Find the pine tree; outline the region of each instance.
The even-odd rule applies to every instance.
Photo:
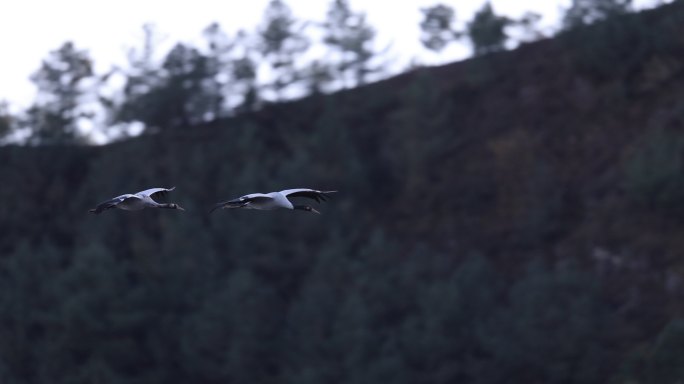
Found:
[[[220,86],[216,83],[218,66],[210,66],[210,60],[195,47],[177,43],[166,56],[160,68],[155,70],[150,68],[140,72],[152,74],[151,80],[144,80],[135,70],[129,77],[125,92],[126,98],[118,113],[118,120],[125,122],[139,121],[143,123],[147,129],[176,129],[193,125],[216,118],[217,111],[223,101]]]
[[[207,94],[214,95],[209,102],[213,104],[208,106],[208,113],[214,118],[220,118],[226,115],[231,105],[231,98],[234,88],[232,78],[230,74],[231,59],[237,43],[236,40],[230,38],[221,27],[218,23],[213,23],[203,30],[203,35],[207,44],[207,52],[205,55],[205,64],[207,73],[213,74],[213,78],[205,80],[203,86]]]
[[[300,75],[296,71],[295,65],[298,57],[304,53],[309,47],[309,41],[303,33],[305,25],[296,20],[287,4],[281,0],[271,0],[264,14],[263,24],[259,29],[259,49],[263,57],[270,62],[274,78],[269,86],[275,93],[277,100],[282,100],[285,89],[297,82]]]
[[[79,50],[70,42],[66,42],[58,49],[50,53],[49,57],[43,61],[40,69],[32,75],[31,79],[36,85],[39,91],[37,99],[27,112],[27,116],[23,124],[31,130],[30,144],[62,144],[83,142],[84,135],[79,128],[84,121],[90,117],[83,104],[88,93],[88,80],[92,80],[93,76],[92,62],[86,51]]]
[[[563,25],[565,29],[571,29],[578,26],[590,24],[616,15],[628,13],[632,10],[632,0],[572,0],[571,6],[567,10],[563,18]]]
[[[167,104],[165,110],[167,116],[171,117],[175,116],[175,120],[170,121],[172,126],[183,125],[194,125],[214,118],[213,113],[222,102],[222,96],[216,84],[217,68],[208,66],[208,58],[200,52],[197,48],[182,44],[177,44],[168,54],[162,65],[166,79],[164,86],[161,91],[165,97]]]
[[[15,127],[15,121],[12,115],[9,110],[9,104],[5,101],[0,101],[0,139],[4,138],[10,134],[11,134]]]
[[[129,49],[128,55],[129,67],[123,71],[126,81],[120,100],[114,100],[110,103],[113,123],[144,122],[148,119],[144,116],[156,108],[146,96],[150,92],[159,87],[162,81],[161,72],[155,59],[158,44],[161,39],[153,24],[144,24],[143,29],[143,45],[140,49],[133,48]]]
[[[467,35],[470,40],[476,55],[479,55],[502,50],[507,39],[505,28],[511,22],[508,18],[495,14],[490,2],[487,2],[475,15],[473,20],[467,26]]]
[[[238,54],[231,62],[231,76],[237,89],[236,93],[242,98],[235,103],[234,109],[237,113],[253,111],[259,107],[261,98],[257,81],[258,61],[255,57],[254,48],[247,33],[243,30],[239,30],[236,40]]]
[[[313,60],[305,71],[304,80],[307,94],[320,94],[326,91],[334,80],[331,66],[327,63],[319,60]]]
[[[423,35],[421,39],[422,44],[427,48],[433,51],[439,52],[443,49],[450,43],[461,37],[462,33],[457,31],[454,26],[455,16],[455,10],[450,6],[442,4],[438,4],[421,10],[423,14],[423,21],[421,21],[420,26]]]
[[[325,32],[324,42],[338,55],[338,62],[335,66],[335,71],[344,87],[350,86],[352,80],[357,85],[366,83],[369,75],[380,71],[381,69],[372,65],[372,61],[377,56],[372,46],[377,32],[366,22],[365,14],[352,11],[347,0],[335,0],[327,12],[327,18],[323,25]]]

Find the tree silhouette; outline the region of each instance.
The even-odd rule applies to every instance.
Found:
[[[70,42],[66,42],[58,49],[50,53],[48,58],[44,60],[39,70],[32,75],[31,79],[38,88],[38,96],[33,105],[28,109],[26,118],[22,124],[31,130],[30,144],[61,144],[83,142],[84,134],[78,128],[85,119],[89,118],[89,114],[81,104],[85,102],[84,98],[88,93],[88,80],[92,79],[93,74],[92,63],[86,51],[79,50]]]
[[[220,118],[226,116],[231,105],[230,97],[234,89],[233,80],[230,74],[232,56],[237,44],[236,40],[230,38],[221,27],[218,23],[212,23],[203,30],[203,35],[207,44],[207,51],[204,64],[208,75],[209,73],[214,77],[205,79],[203,86],[205,93],[212,96],[207,100],[206,113],[213,119]]]
[[[131,48],[128,53],[129,67],[124,70],[126,79],[121,100],[112,101],[112,113],[114,122],[131,122],[135,121],[144,122],[148,119],[146,115],[152,112],[156,107],[147,94],[160,86],[162,74],[154,58],[160,38],[159,34],[153,24],[144,24],[143,28],[143,45],[140,49]]]
[[[5,100],[0,103],[0,139],[1,139],[12,133],[15,127],[15,121],[12,115],[9,110],[9,105]]]
[[[505,27],[511,23],[508,18],[496,15],[491,5],[488,1],[475,15],[473,19],[467,26],[467,35],[470,40],[476,55],[479,55],[502,50],[507,38]]]
[[[164,92],[169,107],[166,111],[166,115],[175,120],[171,121],[171,125],[184,124],[184,125],[195,124],[212,119],[216,106],[222,104],[222,97],[220,89],[216,84],[217,68],[208,66],[208,58],[196,48],[181,44],[177,44],[166,57],[162,66],[166,76],[165,86],[159,91]]]
[[[572,0],[571,4],[564,15],[562,24],[565,29],[571,29],[578,26],[590,24],[609,17],[630,12],[632,8],[632,0]]]
[[[300,76],[295,69],[296,59],[309,48],[309,42],[303,32],[305,25],[296,20],[287,4],[281,0],[271,0],[265,10],[263,24],[259,29],[259,49],[262,56],[269,61],[274,78],[269,86],[275,93],[277,101],[282,99],[284,90],[296,82]]]
[[[352,11],[347,0],[335,0],[328,9],[326,20],[323,25],[325,35],[324,41],[332,50],[338,54],[338,60],[335,72],[344,87],[350,86],[352,80],[357,85],[364,84],[367,80],[368,75],[377,72],[381,69],[372,66],[372,60],[376,55],[372,46],[376,33],[372,26],[367,24],[365,14]]]
[[[236,93],[240,95],[240,100],[236,102],[234,109],[238,113],[242,112],[253,111],[260,106],[261,97],[257,81],[258,61],[254,48],[246,31],[240,30],[237,35],[236,40],[238,56],[231,61],[231,77],[235,83],[236,88],[238,88]]]
[[[140,121],[148,128],[156,129],[176,129],[216,118],[217,109],[222,103],[221,89],[216,82],[218,67],[209,65],[209,59],[196,48],[178,42],[166,56],[160,68],[153,81],[149,82],[142,80],[141,84],[137,76],[129,78],[128,97],[121,109],[119,118],[123,121]]]
[[[451,42],[461,37],[462,33],[457,31],[454,26],[455,16],[455,10],[450,6],[441,4],[422,9],[423,19],[419,25],[423,34],[421,41],[424,46],[429,49],[438,52],[445,48]]]
[[[334,79],[332,71],[331,64],[318,60],[313,60],[304,71],[304,82],[307,94],[320,94],[327,90]]]

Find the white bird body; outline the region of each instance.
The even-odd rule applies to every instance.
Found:
[[[246,195],[238,199],[238,202],[242,201],[245,205],[240,208],[262,210],[271,210],[280,208],[293,209],[292,203],[282,195],[277,192],[266,193],[268,194],[257,193]]]
[[[217,209],[223,209],[238,208],[262,210],[287,209],[291,210],[296,209],[303,210],[315,213],[320,213],[308,205],[294,205],[287,197],[305,197],[313,199],[318,202],[325,201],[329,194],[337,191],[321,191],[305,188],[299,188],[297,189],[290,189],[277,192],[248,194],[236,199],[216,204],[211,212]]]
[[[105,210],[116,208],[121,210],[134,211],[141,210],[145,208],[163,208],[185,210],[174,203],[167,204],[165,203],[159,203],[152,199],[152,196],[156,194],[164,194],[168,192],[173,191],[175,187],[170,188],[153,188],[132,194],[127,194],[121,195],[101,203],[95,208],[89,211],[93,213],[98,214]]]
[[[119,200],[120,202],[116,204],[115,208],[124,210],[133,211],[144,209],[146,206],[145,202],[142,197],[134,194],[126,194],[114,198],[113,200]]]

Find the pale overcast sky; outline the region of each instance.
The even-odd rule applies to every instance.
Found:
[[[104,72],[114,63],[125,64],[126,47],[139,46],[142,35],[141,26],[145,23],[153,23],[162,34],[166,35],[169,44],[179,41],[192,41],[200,38],[202,30],[212,22],[218,22],[225,30],[232,32],[240,28],[251,30],[259,21],[268,0],[122,0],[107,3],[88,0],[21,0],[4,4],[0,17],[0,50],[4,58],[0,63],[0,100],[7,100],[16,106],[26,106],[33,98],[36,90],[27,78],[37,70],[43,57],[66,41],[73,41],[77,48],[88,50],[98,72]],[[392,43],[391,54],[406,63],[413,57],[419,57],[422,63],[439,63],[461,58],[468,54],[468,49],[455,47],[440,55],[431,54],[422,49],[419,40],[420,8],[441,2],[455,7],[458,21],[462,22],[470,19],[475,10],[483,6],[484,0],[349,0],[353,10],[366,11],[369,22],[377,29],[380,46]],[[529,10],[542,14],[541,24],[546,27],[556,24],[562,8],[567,6],[570,0],[491,0],[496,12],[516,17]],[[329,0],[285,0],[300,19],[323,20],[329,4]],[[642,0],[637,3],[648,3],[648,0]]]

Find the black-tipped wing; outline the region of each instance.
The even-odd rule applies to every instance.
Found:
[[[176,188],[174,187],[170,187],[172,188],[153,188],[138,192],[135,194],[142,197],[145,196],[152,198],[156,196],[163,196],[167,194],[168,192],[172,191]]]
[[[214,205],[210,211],[212,214],[215,210],[225,208],[239,208],[244,206],[248,203],[246,202],[240,202],[236,200],[234,200],[223,202],[218,203]]]
[[[132,199],[139,199],[141,198],[135,195],[127,194],[126,195],[122,195],[106,201],[99,204],[93,209],[89,210],[90,213],[98,214],[106,210],[114,208],[119,204],[127,200]]]
[[[304,188],[297,189],[291,189],[280,191],[281,194],[289,198],[292,197],[303,197],[312,199],[318,202],[325,201],[329,198],[331,193],[335,193],[338,191],[322,191]]]
[[[269,196],[262,194],[249,194],[251,195],[246,195],[239,198],[215,204],[213,208],[210,211],[210,213],[218,209],[227,208],[240,208],[245,206],[251,203],[263,203],[274,199]]]

